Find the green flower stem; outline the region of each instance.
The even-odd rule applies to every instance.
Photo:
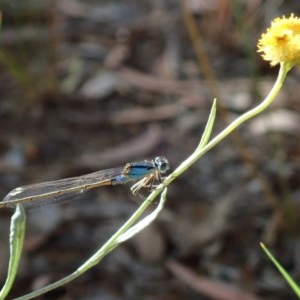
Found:
[[[257,115],[266,109],[273,101],[282,87],[285,78],[287,74],[293,66],[286,64],[281,64],[278,76],[276,81],[272,89],[266,98],[258,105],[249,111],[243,114],[230,124],[220,133],[208,143],[203,140],[200,141],[200,143],[194,152],[173,171],[170,175],[166,177],[164,181],[148,196],[147,201],[152,202],[158,195],[162,191],[163,187],[167,186],[179,176],[184,172],[207,152],[215,146],[220,142],[238,127],[246,121],[251,118]]]
[[[140,218],[143,213],[151,203],[147,198],[133,215],[129,219],[104,245],[75,271],[69,275],[47,286],[35,291],[14,299],[15,300],[24,300],[31,299],[46,293],[70,282],[82,275],[88,270],[100,262],[104,257],[121,243],[132,237],[149,225],[152,221],[153,222],[159,213],[163,208],[166,198],[167,189],[165,187],[161,197],[161,199],[157,207],[151,214],[147,216],[134,226],[132,225]]]
[[[68,276],[35,292],[25,295],[16,299],[20,300],[31,299],[65,284],[68,283],[81,275],[89,269],[100,262],[104,256],[105,256],[122,242],[136,234],[145,227],[148,223],[143,220],[136,224],[134,228],[132,227],[142,215],[154,200],[163,190],[168,185],[185,171],[207,152],[220,142],[239,126],[249,119],[257,115],[267,108],[272,102],[280,90],[287,74],[292,67],[286,64],[282,64],[280,67],[279,74],[274,86],[265,100],[254,108],[239,117],[229,125],[220,133],[207,144],[212,127],[215,115],[215,101],[214,103],[211,115],[207,125],[206,132],[203,136],[196,150],[167,177],[165,179],[148,197],[129,219],[102,247],[81,266],[74,272]],[[161,202],[165,197],[166,193],[162,193]],[[152,217],[151,222],[155,219]]]
[[[173,180],[179,176],[207,152],[215,146],[220,142],[238,127],[246,121],[264,111],[273,101],[282,87],[285,78],[292,66],[287,64],[281,64],[279,72],[278,77],[272,89],[267,97],[258,105],[249,111],[243,114],[230,124],[220,133],[202,148],[201,143],[192,155],[190,156],[175,169],[173,173],[168,176],[160,186],[158,186],[158,189],[164,186],[168,186]],[[157,196],[158,192],[154,191],[148,198],[150,202]]]

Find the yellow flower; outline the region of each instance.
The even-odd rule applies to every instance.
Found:
[[[270,61],[271,66],[274,66],[279,63],[285,63],[291,66],[300,64],[300,19],[292,14],[289,18],[285,18],[285,15],[281,18],[277,18],[271,22],[271,27],[267,28],[267,32],[262,35],[258,43],[258,52],[262,52],[262,56],[264,60]]]

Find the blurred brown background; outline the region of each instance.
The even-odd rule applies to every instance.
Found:
[[[0,53],[0,191],[2,197],[17,186],[75,176],[107,168],[123,166],[127,162],[141,160],[159,155],[167,156],[173,169],[194,150],[201,136],[214,97],[218,97],[218,113],[213,135],[222,130],[229,122],[261,101],[271,88],[276,78],[278,69],[269,67],[257,54],[256,44],[260,35],[275,17],[300,12],[297,1],[249,1],[154,0],[150,1],[61,0],[19,1],[0,1],[3,16]],[[288,271],[299,283],[299,163],[299,70],[295,69],[288,77],[282,91],[268,111],[247,123],[205,156],[170,186],[166,208],[154,224],[135,238],[116,249],[103,262],[69,285],[47,294],[39,299],[147,299],[166,300],[189,299],[296,299],[259,246],[260,241],[265,242]],[[101,188],[85,195],[80,199],[62,206],[52,205],[29,212],[25,248],[17,280],[9,299],[41,287],[70,273],[107,240],[138,206],[140,199],[132,195],[128,186]],[[0,281],[4,283],[7,269],[9,222],[13,210],[0,210]]]

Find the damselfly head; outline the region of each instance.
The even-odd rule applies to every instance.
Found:
[[[161,173],[164,173],[168,171],[170,167],[168,160],[164,157],[163,156],[159,156],[154,158],[154,163],[157,168],[158,168]]]

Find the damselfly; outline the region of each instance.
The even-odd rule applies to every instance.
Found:
[[[27,205],[32,204],[43,204],[44,202],[61,201],[68,199],[71,199],[88,190],[102,186],[109,185],[123,185],[129,182],[138,181],[131,188],[133,194],[137,194],[140,189],[144,187],[151,187],[155,180],[161,182],[161,174],[164,174],[169,168],[168,160],[165,157],[159,156],[151,160],[145,160],[141,162],[126,163],[125,167],[108,169],[99,171],[81,176],[69,178],[19,187],[11,191],[0,203],[0,208],[5,207],[13,207],[17,204]]]

